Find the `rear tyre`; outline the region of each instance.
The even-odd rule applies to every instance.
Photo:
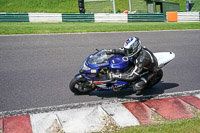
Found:
[[[157,72],[157,74],[153,76],[153,78],[149,81],[148,82],[146,88],[150,88],[155,85],[159,82],[160,82],[163,76],[163,72],[162,69],[159,69]]]
[[[69,86],[70,90],[76,95],[85,95],[94,90],[95,89],[93,89],[89,87],[89,83],[86,81],[79,79],[73,78],[70,83]]]

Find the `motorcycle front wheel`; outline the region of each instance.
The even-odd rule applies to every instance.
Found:
[[[73,78],[70,83],[69,86],[71,91],[76,95],[85,95],[94,90],[93,88],[92,90],[91,86],[90,88],[88,82],[86,81],[74,78]]]

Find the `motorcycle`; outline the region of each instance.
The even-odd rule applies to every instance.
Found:
[[[96,89],[99,91],[102,90],[108,90],[119,91],[124,89],[129,88],[134,84],[134,81],[128,81],[114,80],[110,79],[108,75],[110,72],[115,73],[123,72],[127,71],[130,67],[130,62],[128,57],[121,55],[107,55],[105,50],[97,50],[97,52],[88,56],[83,63],[79,72],[71,81],[69,85],[70,90],[76,95],[82,95],[87,94]],[[167,64],[172,61],[175,57],[175,54],[172,52],[159,52],[154,54],[157,59],[158,63],[158,69],[156,75],[149,81],[148,82],[145,88],[150,88],[155,85],[162,79],[163,75],[163,73],[162,68]],[[143,74],[139,75],[142,77]]]

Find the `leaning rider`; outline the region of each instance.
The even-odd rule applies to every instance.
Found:
[[[147,84],[157,72],[158,64],[156,57],[155,57],[151,51],[146,48],[142,47],[141,42],[138,37],[131,37],[124,43],[124,47],[122,48],[111,49],[105,50],[107,54],[122,54],[128,57],[130,61],[131,63],[132,61],[132,68],[127,71],[123,73],[109,73],[109,77],[112,79],[122,80],[127,81],[134,81],[135,83],[133,87],[134,91],[136,91],[136,94],[140,94]]]

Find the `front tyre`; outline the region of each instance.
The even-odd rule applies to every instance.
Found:
[[[89,88],[89,83],[86,81],[79,79],[73,78],[70,83],[69,86],[71,91],[76,95],[83,95],[87,94],[92,91],[94,90],[90,87]]]

